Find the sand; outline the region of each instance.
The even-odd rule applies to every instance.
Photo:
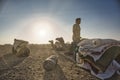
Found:
[[[60,56],[58,58],[58,64],[64,74],[67,79],[68,80],[99,80],[99,79],[93,76],[87,71],[76,66],[75,65],[73,62],[58,54],[56,51],[52,50],[50,45],[44,45],[33,44],[29,45],[31,53],[29,57],[21,58],[17,58],[13,55],[12,54],[12,45],[0,45],[0,56],[1,54],[0,60],[2,63],[1,65],[0,63],[1,68],[0,69],[0,80],[44,80],[45,71],[43,67],[43,63],[45,59],[52,55],[56,55]],[[113,76],[110,80],[120,80],[120,77],[118,76]],[[5,59],[5,62],[4,61],[3,59]],[[7,64],[5,64],[6,61]]]

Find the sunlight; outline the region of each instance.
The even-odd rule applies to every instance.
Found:
[[[48,23],[42,22],[40,23],[36,23],[34,26],[33,30],[35,34],[41,37],[44,37],[48,35],[48,32],[50,32],[50,27],[52,26]]]
[[[47,42],[50,38],[52,34],[53,37],[52,32],[53,32],[52,27],[53,25],[50,23],[46,21],[42,21],[44,22],[37,22],[33,23],[32,28],[32,33],[33,33],[35,38],[40,41],[43,42]]]

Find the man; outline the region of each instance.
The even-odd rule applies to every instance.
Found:
[[[69,54],[75,56],[74,52],[75,53],[76,53],[78,49],[76,48],[78,48],[77,45],[80,41],[80,31],[81,29],[79,24],[81,23],[81,18],[76,18],[75,23],[73,26],[73,34],[72,38],[73,42],[72,42],[70,47],[70,51],[65,54]]]
[[[81,18],[76,18],[75,23],[73,26],[73,34],[72,38],[73,42],[71,43],[70,52],[74,53],[75,52],[77,51],[77,45],[80,41],[80,31],[81,29],[79,24],[81,23]]]
[[[74,25],[73,26],[73,36],[72,37],[73,43],[77,44],[78,42],[79,44],[80,38],[80,31],[81,29],[79,24],[81,23],[81,18],[77,18]]]

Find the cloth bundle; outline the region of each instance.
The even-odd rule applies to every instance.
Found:
[[[87,39],[82,41],[78,44],[79,48],[79,54],[81,55],[80,58],[84,60],[83,63],[79,64],[78,65],[83,68],[90,70],[91,74],[101,79],[103,79],[110,78],[116,71],[119,75],[120,65],[120,42],[115,40],[109,39]],[[98,70],[96,73],[97,68]]]

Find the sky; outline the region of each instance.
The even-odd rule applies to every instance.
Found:
[[[76,18],[80,17],[82,20],[80,25],[81,29],[81,37],[86,38],[100,38],[107,39],[105,38],[120,40],[120,0],[0,0],[0,44],[4,44],[13,43],[14,39],[15,38],[29,41],[31,43],[40,44],[44,43],[48,43],[48,40],[55,40],[56,37],[63,37],[66,43],[67,42],[71,42],[72,40],[72,28]]]

